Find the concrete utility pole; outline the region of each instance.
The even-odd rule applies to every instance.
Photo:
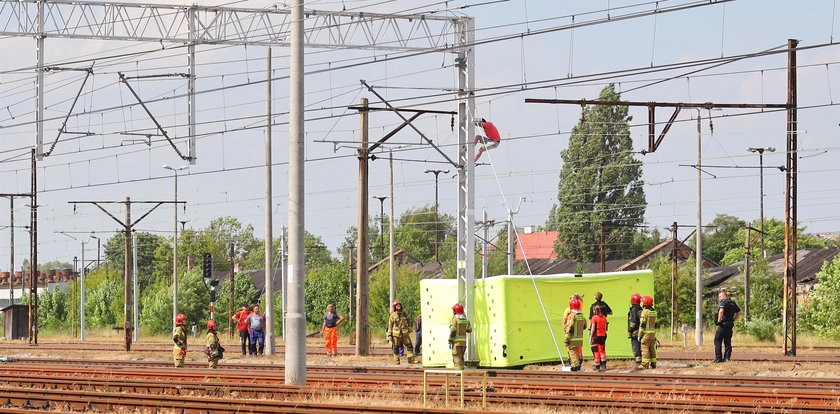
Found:
[[[434,227],[435,243],[434,247],[435,261],[439,263],[440,226],[439,213],[439,177],[440,173],[447,174],[451,171],[448,169],[441,170],[439,169],[427,169],[423,172],[428,173],[433,173],[435,177],[435,220]]]
[[[138,298],[139,294],[138,271],[139,273],[138,264],[138,238],[136,233],[132,234],[133,238],[133,244],[132,265],[133,269],[132,273],[133,293],[133,341],[135,342],[139,341],[139,313]]]
[[[765,198],[764,189],[764,169],[763,156],[764,152],[775,152],[775,147],[749,147],[747,150],[754,153],[758,153],[759,156],[760,166],[760,226],[759,230],[764,231],[764,196]],[[761,240],[761,245],[762,257],[767,258],[767,252],[765,248],[765,239],[762,233]]]
[[[123,227],[123,231],[125,238],[124,255],[124,314],[123,327],[125,331],[125,350],[130,352],[132,340],[132,309],[133,263],[132,234],[136,225],[160,206],[164,204],[177,204],[185,202],[171,201],[132,201],[128,196],[124,201],[69,201],[68,204],[74,204],[74,209],[77,204],[90,204],[94,205]],[[131,204],[154,204],[150,209],[137,219],[132,221],[131,216]],[[125,207],[125,219],[121,220],[103,207],[102,204],[123,204]]]
[[[750,319],[750,258],[751,254],[750,250],[751,246],[751,225],[748,221],[746,225],[744,249],[744,276],[745,287],[744,310],[744,318],[748,323]]]
[[[677,222],[673,222],[671,229],[672,242],[671,257],[671,318],[670,322],[671,328],[671,341],[676,334],[676,324],[678,312],[678,257],[679,251],[678,230],[678,226]]]
[[[395,219],[394,196],[394,183],[393,160],[393,155],[392,151],[389,151],[389,173],[390,195],[390,206],[389,229],[389,273],[390,287],[389,294],[390,302],[396,301],[396,286],[395,263],[394,254],[395,256],[395,234],[394,223]]]
[[[14,283],[15,267],[14,244],[15,246],[14,237],[15,233],[14,212],[14,196],[9,196],[10,206],[10,268],[9,291],[9,304],[10,306],[14,304]]]
[[[275,343],[273,285],[273,204],[272,198],[273,194],[272,183],[272,69],[272,50],[269,46],[267,50],[266,71],[266,120],[265,143],[265,199],[264,203],[265,225],[265,240],[264,244],[265,274],[266,324],[265,353],[270,356],[275,354]]]
[[[282,226],[281,229],[280,257],[281,269],[282,301],[282,316],[281,320],[282,328],[281,334],[285,343],[287,339],[286,333],[287,319],[286,317],[288,308],[288,259],[286,254],[287,234],[287,230],[286,226]]]
[[[232,320],[234,313],[235,280],[235,267],[234,244],[230,242],[229,249],[230,266],[229,295],[229,314],[228,318],[229,330],[229,339],[234,340],[234,332],[236,329],[232,322]]]
[[[286,385],[306,385],[306,345],[305,341],[306,325],[304,302],[304,278],[305,274],[304,263],[305,252],[304,247],[304,125],[304,65],[303,0],[292,0],[290,31],[291,38],[290,57],[289,166],[288,180],[289,196],[288,207],[289,227],[289,262],[288,267],[289,301],[287,317],[289,337],[286,341],[285,380]]]
[[[172,277],[173,299],[173,328],[175,325],[175,317],[179,314],[178,305],[178,172],[186,169],[190,166],[186,165],[177,168],[167,165],[163,165],[162,168],[173,171],[174,175],[174,199],[175,203],[173,205],[174,216],[173,229],[174,233],[173,242],[173,272]]]
[[[697,127],[697,196],[696,219],[696,250],[695,279],[696,283],[695,302],[695,342],[696,346],[703,346],[703,289],[702,276],[703,266],[702,243],[702,167],[701,159],[702,157],[701,146],[701,121],[700,112],[698,108]]]
[[[86,273],[85,250],[85,243],[86,242],[82,241],[81,246],[81,262],[82,264],[80,272],[80,294],[79,298],[80,304],[80,341],[85,342],[85,285]]]
[[[359,189],[358,200],[359,206],[357,226],[357,250],[356,269],[357,287],[356,324],[357,338],[355,351],[357,356],[368,356],[370,344],[368,321],[368,256],[367,251],[368,241],[368,132],[369,112],[363,109],[360,113],[360,146],[358,150],[359,168]],[[368,98],[362,98],[360,104],[362,108],[368,108]]]
[[[37,345],[38,341],[37,314],[38,299],[37,286],[37,281],[39,273],[37,251],[38,244],[37,239],[37,226],[38,222],[37,213],[37,185],[36,162],[36,154],[34,148],[31,153],[31,164],[30,231],[30,282],[29,305],[28,309],[29,315],[29,343]],[[41,58],[43,51],[43,38],[41,38],[39,47]],[[41,106],[43,105],[43,90],[39,91]],[[38,13],[41,17],[41,25],[43,25],[43,13]],[[43,126],[40,120],[38,126],[42,132]],[[42,7],[44,3],[38,3]]]

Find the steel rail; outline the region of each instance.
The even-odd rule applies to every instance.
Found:
[[[491,402],[502,404],[517,404],[563,406],[590,401],[600,401],[599,407],[611,406],[632,400],[638,409],[640,404],[647,408],[659,408],[679,406],[681,410],[728,411],[782,412],[793,409],[799,411],[838,410],[837,397],[821,399],[795,392],[783,393],[764,390],[753,391],[742,390],[738,394],[719,389],[706,389],[706,393],[696,394],[696,390],[685,390],[685,395],[663,388],[653,391],[628,387],[633,390],[625,393],[592,389],[574,384],[568,384],[571,389],[562,391],[558,394],[538,395],[495,392],[491,394]],[[26,389],[27,395],[38,395],[43,391],[68,390],[89,398],[88,405],[82,406],[79,401],[70,401],[67,407],[75,410],[93,408],[115,409],[113,402],[102,408],[99,394],[118,394],[122,400],[127,393],[147,395],[153,394],[166,401],[182,401],[184,396],[194,397],[201,393],[213,396],[226,393],[237,396],[236,400],[255,398],[286,399],[320,392],[321,387],[310,388],[278,385],[261,387],[252,385],[233,386],[219,383],[193,384],[179,384],[174,388],[171,382],[116,381],[100,378],[86,378],[58,379],[40,375],[35,378],[6,378],[10,384],[18,384],[30,387],[42,386],[33,392],[31,388]],[[392,389],[402,397],[419,400],[422,395],[419,389],[406,389],[402,387]],[[5,395],[16,390],[0,387],[0,403],[4,402]],[[365,388],[363,392],[370,394],[383,392],[383,388]],[[467,393],[470,400],[480,400],[480,393],[474,391]],[[152,408],[148,405],[123,404],[119,407]],[[214,405],[216,399],[204,397],[200,399]],[[363,391],[355,387],[350,387],[355,394]],[[231,404],[236,411],[242,408],[237,404]],[[190,401],[186,401],[185,409],[189,409]],[[339,394],[342,389],[330,388]],[[153,407],[164,408],[156,403]],[[109,393],[100,393],[105,388]],[[715,398],[709,398],[714,392]]]
[[[781,389],[778,384],[748,386],[743,384],[737,386],[682,382],[660,383],[629,381],[597,381],[587,382],[585,378],[576,378],[567,380],[494,377],[491,382],[493,400],[529,399],[532,404],[555,405],[563,403],[562,395],[569,395],[597,397],[603,395],[626,399],[652,401],[675,398],[719,403],[750,402],[764,406],[791,403],[840,407],[840,387],[785,387]],[[259,375],[255,373],[170,369],[98,369],[32,366],[0,366],[0,382],[20,386],[43,386],[54,389],[62,383],[65,388],[94,390],[99,389],[112,389],[131,392],[162,393],[177,381],[179,389],[174,393],[217,392],[221,390],[245,396],[262,396],[270,398],[287,398],[288,390],[281,387],[283,376]],[[419,395],[422,383],[417,375],[353,373],[338,375],[334,373],[309,374],[308,383],[316,388],[327,387],[337,392],[342,390],[379,393],[398,383],[400,395]],[[432,386],[443,386],[444,381],[431,381]]]
[[[725,376],[673,374],[659,374],[648,372],[643,376],[632,373],[591,373],[587,372],[573,373],[557,371],[527,371],[504,369],[489,369],[489,377],[494,378],[533,379],[546,379],[562,381],[587,381],[608,382],[612,381],[625,382],[630,381],[656,383],[695,383],[711,385],[733,384],[738,385],[759,385],[779,387],[833,387],[840,388],[840,378],[763,377],[726,375]],[[169,362],[153,361],[94,360],[70,359],[14,358],[7,360],[17,365],[30,364],[34,366],[53,365],[53,369],[58,370],[60,365],[71,365],[74,369],[98,367],[125,370],[132,368],[167,368],[172,366]],[[309,365],[306,370],[313,373],[353,374],[385,374],[422,376],[422,369],[416,368],[339,366],[327,366]],[[220,371],[237,371],[250,378],[271,378],[277,376],[282,377],[283,366],[278,364],[227,364],[223,363],[219,365]],[[193,371],[203,375],[207,374],[207,370],[177,370],[185,375],[192,375]],[[187,363],[187,368],[205,368],[207,364],[195,363]],[[0,371],[7,370],[14,365],[0,364]],[[233,373],[225,375],[237,375]]]

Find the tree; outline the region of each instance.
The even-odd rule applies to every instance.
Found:
[[[725,214],[719,214],[708,224],[715,227],[708,230],[703,230],[703,255],[707,258],[717,263],[722,263],[725,253],[730,250],[739,247],[743,250],[744,240],[744,234],[740,233],[741,238],[738,238],[739,231],[744,229],[746,222],[736,217]],[[696,238],[694,242],[696,245]]]
[[[765,247],[769,255],[779,254],[783,252],[784,242],[784,224],[782,220],[772,218],[770,219],[765,219]],[[746,229],[742,227],[735,236],[734,247],[726,251],[721,262],[722,265],[727,265],[741,261],[744,257],[744,244]],[[797,245],[799,249],[810,248],[822,248],[826,246],[825,240],[817,236],[805,234],[805,226],[797,228]],[[751,257],[763,257],[760,248],[760,242],[757,241],[751,245]],[[757,229],[759,226],[757,222],[753,222],[752,227]]]
[[[384,338],[385,332],[390,311],[389,294],[389,270],[386,266],[371,274],[369,302],[370,306],[369,319],[372,334],[374,338]],[[396,298],[401,302],[406,313],[412,320],[420,313],[420,292],[419,283],[424,275],[414,270],[409,266],[400,266],[395,269],[396,275]]]
[[[456,253],[455,244],[456,234],[454,217],[447,214],[435,214],[434,206],[426,206],[422,208],[408,210],[400,217],[398,226],[395,230],[395,244],[398,249],[404,250],[422,262],[430,262],[434,261],[435,241],[435,233],[439,238],[439,257],[442,262],[454,258]],[[385,236],[385,243],[388,244],[388,236]]]
[[[154,275],[156,253],[159,246],[168,244],[164,237],[146,232],[137,232],[137,258],[139,283],[144,287],[150,284]],[[111,269],[124,270],[125,261],[125,235],[122,233],[117,233],[106,240],[104,248],[104,255],[106,263]]]
[[[621,226],[634,226],[642,223],[646,208],[641,166],[641,162],[634,158],[629,127],[630,118],[627,107],[595,105],[584,108],[582,119],[573,129],[568,146],[561,154],[563,162],[558,185],[558,202],[551,210],[546,227],[559,232],[555,247],[559,257],[585,262],[593,262],[598,257],[599,227],[602,222],[614,228]],[[606,258],[618,258],[622,255],[622,247],[632,243],[633,231],[624,231],[607,250]],[[599,100],[618,101],[620,97],[613,84],[608,84],[600,93]]]
[[[801,305],[802,312],[801,323],[804,328],[824,337],[836,339],[840,339],[840,303],[840,259],[836,257],[832,260],[825,262],[817,277],[820,283],[811,293],[809,298]]]

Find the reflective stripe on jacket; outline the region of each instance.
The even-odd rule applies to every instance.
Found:
[[[186,330],[183,325],[176,325],[173,335],[173,341],[175,342],[174,349],[180,349],[187,346],[187,341]]]
[[[466,334],[472,331],[470,321],[461,315],[460,315],[451,319],[450,326],[450,335],[449,342],[455,343],[460,342],[466,342]]]
[[[569,339],[569,346],[582,346],[583,342],[583,333],[586,327],[586,320],[582,313],[574,313],[572,318],[568,318],[568,323],[565,329],[566,334]]]
[[[407,315],[403,312],[397,312],[395,311],[390,314],[389,321],[389,327],[388,331],[391,335],[398,336],[404,335],[409,333],[411,324],[409,319]]]
[[[640,326],[639,330],[645,334],[652,333],[656,333],[656,324],[657,312],[652,308],[648,308],[643,310],[640,318]]]

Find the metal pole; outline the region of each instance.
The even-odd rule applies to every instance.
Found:
[[[80,341],[85,342],[85,280],[86,276],[85,253],[85,243],[84,241],[80,244],[82,245],[81,254],[81,262],[82,264],[80,274],[81,272],[80,281],[80,294],[79,298],[80,302]]]
[[[289,182],[289,231],[290,231],[288,280],[290,289],[287,318],[290,337],[286,342],[285,381],[286,385],[306,385],[306,345],[305,341],[306,325],[304,302],[304,171],[304,69],[303,0],[292,1],[290,29],[291,39],[290,55],[289,168],[288,178]]]
[[[606,272],[605,259],[605,227],[603,221],[599,223],[599,246],[600,268],[600,272]]]
[[[125,206],[126,212],[124,232],[125,234],[124,259],[124,322],[123,326],[125,333],[125,351],[130,351],[132,338],[131,331],[132,331],[131,306],[132,302],[131,287],[133,271],[132,266],[132,245],[131,206],[130,197],[126,197]]]
[[[796,326],[797,312],[796,308],[797,300],[796,294],[797,270],[797,199],[798,187],[797,183],[798,175],[797,96],[796,48],[798,44],[798,40],[788,39],[788,93],[786,163],[786,182],[785,215],[784,274],[785,274],[783,311],[784,315],[783,327],[784,335],[784,355],[789,356],[796,356]]]
[[[368,319],[368,257],[367,253],[368,239],[368,158],[368,111],[364,109],[360,113],[360,146],[358,151],[359,165],[359,189],[358,200],[359,206],[357,228],[357,254],[356,267],[357,289],[356,324],[357,338],[355,351],[357,356],[368,356],[370,351]],[[364,108],[368,107],[368,98],[361,98],[360,106]]]
[[[38,329],[37,326],[37,307],[38,303],[37,282],[38,275],[37,252],[37,185],[36,162],[36,156],[35,149],[31,150],[31,180],[30,213],[30,281],[29,304],[29,344],[37,344]],[[39,121],[38,125],[42,125]]]
[[[286,250],[287,236],[287,229],[285,225],[281,229],[281,237],[280,250],[282,295],[281,323],[282,327],[281,334],[285,343],[287,339],[286,332],[287,322],[286,318],[288,306],[287,304],[288,296],[287,294],[288,290],[288,271]]]
[[[132,280],[133,278],[133,339],[135,342],[139,341],[139,318],[138,297],[139,293],[138,272],[139,272],[138,265],[138,236],[133,233],[133,253],[132,257],[133,275]]]
[[[14,304],[14,284],[13,284],[15,272],[14,239],[15,228],[14,219],[14,196],[9,196],[10,204],[10,264],[9,295],[9,304],[10,306]]]
[[[703,345],[703,296],[702,271],[703,267],[702,244],[702,200],[701,141],[701,121],[700,112],[698,109],[697,126],[697,197],[696,220],[696,250],[695,279],[696,283],[695,290],[695,343],[698,347]]]
[[[234,306],[235,284],[235,268],[234,245],[233,243],[230,243],[229,250],[230,263],[229,298],[229,315],[228,319],[229,329],[229,337],[232,341],[234,338],[234,332],[235,328],[232,322],[231,323],[234,313]]]
[[[272,208],[273,204],[272,197],[272,83],[272,50],[269,46],[267,51],[266,70],[267,81],[266,86],[266,120],[265,143],[265,199],[264,203],[265,225],[265,240],[264,244],[265,252],[265,295],[266,305],[265,309],[266,321],[265,355],[275,355],[275,343],[273,287],[273,213]]]
[[[678,304],[678,241],[678,223],[673,221],[671,229],[672,240],[671,259],[671,313],[670,317],[671,333],[671,341],[674,337],[676,332],[676,327]]]
[[[515,228],[513,218],[513,211],[508,209],[508,218],[507,222],[508,226],[507,231],[507,275],[513,275],[513,269],[515,254],[515,238],[514,240]]]
[[[762,257],[765,258],[767,257],[767,253],[765,249],[764,230],[764,187],[763,154],[764,150],[763,148],[759,151],[760,169],[760,231],[762,232],[760,236],[761,240],[761,245]],[[745,319],[748,320],[748,314],[745,310]]]
[[[395,215],[394,198],[394,183],[393,160],[393,154],[391,150],[389,153],[389,174],[390,196],[389,238],[389,270],[390,288],[389,295],[392,303],[396,298],[396,286],[395,263],[394,257],[395,253],[395,238],[394,219]]]
[[[196,85],[196,60],[195,47],[198,37],[196,9],[192,8],[189,12],[188,17],[188,23],[191,41],[188,45],[188,85],[188,89],[187,93],[188,97],[188,123],[189,127],[188,132],[189,135],[188,144],[189,149],[188,156],[190,164],[196,164],[196,158],[196,112],[195,93]]]
[[[483,235],[482,246],[482,252],[481,256],[482,260],[482,278],[487,278],[489,275],[489,263],[487,255],[488,255],[489,243],[488,244],[489,236],[489,223],[486,209],[483,209],[482,216]]]
[[[745,283],[744,317],[747,322],[750,320],[750,314],[749,310],[750,306],[750,259],[751,251],[750,253],[751,223],[746,224],[744,251],[744,261]]]
[[[439,177],[440,171],[438,170],[434,172],[435,178],[435,221],[434,226],[435,244],[434,249],[435,258],[435,262],[439,262],[440,227],[439,208]]]
[[[173,168],[174,174],[174,199],[175,203],[173,204],[174,214],[174,220],[173,224],[174,228],[173,249],[173,271],[172,278],[173,300],[173,328],[176,324],[175,319],[179,312],[178,305],[178,170]]]
[[[43,159],[44,122],[44,92],[45,90],[44,77],[45,58],[44,53],[45,42],[44,25],[46,17],[45,12],[45,1],[38,1],[37,5],[38,9],[37,18],[38,31],[39,33],[36,39],[36,113],[36,155],[38,160]]]
[[[475,79],[474,18],[466,17],[461,20],[459,27],[458,42],[461,47],[457,58],[459,94],[458,99],[459,132],[458,211],[458,255],[457,259],[458,291],[457,301],[464,304],[466,316],[475,319],[474,300],[475,264],[475,159],[474,126],[470,118],[475,116]],[[469,334],[467,342],[467,360],[473,362],[477,361],[477,356],[474,336]]]

